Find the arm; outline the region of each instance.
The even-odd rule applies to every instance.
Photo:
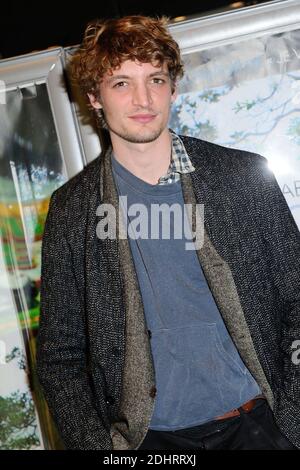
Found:
[[[93,394],[90,384],[86,361],[86,336],[84,308],[83,301],[77,288],[72,263],[72,254],[63,229],[64,218],[56,204],[55,192],[51,199],[43,237],[42,252],[41,297],[41,312],[37,351],[37,373],[50,409],[67,449],[89,449],[93,450],[112,449],[112,444],[109,432],[109,425],[105,415],[105,399],[102,404],[103,414],[99,413],[95,407]]]
[[[267,169],[265,159],[261,160],[263,179],[260,186],[263,193],[263,201],[260,207],[262,224],[274,283],[278,300],[278,307],[281,312],[281,342],[280,347],[282,359],[282,379],[278,389],[278,394],[276,398],[274,411],[277,423],[293,441],[296,445],[300,445],[300,365],[293,361],[293,345],[295,341],[300,339],[300,234],[293,217],[282,193],[272,172]]]

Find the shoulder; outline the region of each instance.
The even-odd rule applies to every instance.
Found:
[[[253,186],[261,185],[265,180],[276,185],[274,175],[268,166],[268,160],[263,156],[257,153],[235,148],[223,146],[215,143],[192,137],[180,136],[195,168],[201,170],[197,173],[207,176],[217,184],[229,184],[233,187],[237,186],[241,188],[244,184],[249,187]]]
[[[188,154],[196,165],[203,165],[204,163],[210,166],[232,168],[241,168],[256,165],[264,167],[267,163],[267,159],[261,155],[257,153],[231,147],[224,146],[198,138],[185,136],[180,136],[183,142]]]
[[[98,189],[97,187],[100,182],[100,162],[101,156],[99,156],[88,164],[78,173],[53,192],[51,198],[52,205],[55,205],[56,209],[67,210],[71,210],[73,207],[82,205],[88,199],[92,192]]]
[[[188,137],[180,136],[196,170],[194,178],[204,180],[211,185],[221,188],[229,195],[238,193],[242,199],[242,196],[248,198],[250,194],[253,199],[264,197],[268,193],[268,197],[276,198],[282,200],[283,197],[277,181],[268,164],[268,160],[263,156],[257,153],[235,148],[227,147],[200,139]]]
[[[70,241],[72,237],[81,236],[85,229],[88,215],[90,210],[94,214],[93,207],[96,207],[100,198],[100,165],[101,155],[84,167],[81,171],[52,193],[49,205],[43,239],[48,232],[52,234],[56,232],[65,235]]]

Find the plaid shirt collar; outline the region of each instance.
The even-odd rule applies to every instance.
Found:
[[[176,182],[180,179],[180,174],[189,173],[195,170],[194,166],[193,166],[189,157],[182,141],[178,135],[170,129],[172,140],[172,149],[171,162],[168,169],[167,173],[159,178],[158,183],[159,185],[163,185],[170,184]]]

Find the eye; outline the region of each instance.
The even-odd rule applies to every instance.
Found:
[[[157,84],[161,84],[165,83],[165,80],[157,77],[155,78],[153,78],[152,81]]]
[[[119,81],[121,82],[116,82],[118,83],[114,84],[113,88],[120,88],[125,86],[128,84],[124,81]]]

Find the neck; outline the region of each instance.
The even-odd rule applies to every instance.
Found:
[[[111,138],[114,155],[117,161],[120,163],[133,174],[144,181],[150,184],[157,184],[159,178],[166,173],[170,164],[172,144],[171,136],[167,128],[154,142],[139,144],[135,143],[131,143],[119,138],[113,134],[111,134]]]

